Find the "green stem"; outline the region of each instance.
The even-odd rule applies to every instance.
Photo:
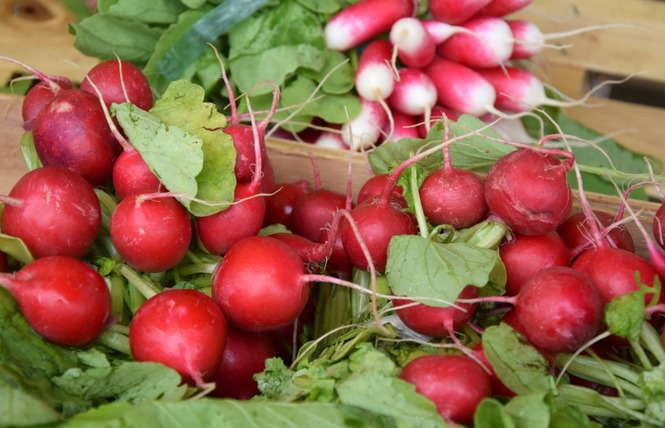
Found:
[[[665,350],[663,344],[663,340],[661,337],[651,324],[646,321],[644,321],[641,328],[640,339],[645,348],[656,358],[660,365],[665,365]]]
[[[148,299],[161,292],[161,289],[155,284],[149,281],[144,278],[132,268],[125,264],[121,264],[120,271],[121,275],[126,278],[128,282],[138,290],[146,299]]]
[[[596,382],[600,383],[607,386],[615,387],[630,394],[637,396],[641,396],[642,392],[638,386],[639,382],[639,374],[632,369],[620,363],[605,360],[599,361],[591,357],[583,356],[576,356],[572,361],[568,361],[571,355],[563,354],[559,354],[556,360],[557,366],[560,367],[567,365],[567,371],[579,377]]]
[[[131,356],[131,353],[128,336],[117,331],[113,329],[109,328],[100,335],[98,342],[112,349],[127,355]]]
[[[123,277],[116,274],[111,274],[110,279],[111,307],[111,312],[118,320],[123,321],[124,309],[124,303],[125,281]]]
[[[643,421],[647,419],[646,415],[642,412],[645,408],[645,403],[640,399],[627,399],[605,396],[592,389],[574,385],[560,385],[558,389],[559,397],[563,400],[581,409],[586,413],[593,416],[611,417],[625,419],[630,419]]]
[[[410,183],[412,196],[414,203],[413,209],[414,209],[417,222],[421,237],[426,238],[428,237],[429,231],[427,220],[423,210],[422,203],[419,194],[419,188],[417,176],[417,171],[415,167],[410,168]]]

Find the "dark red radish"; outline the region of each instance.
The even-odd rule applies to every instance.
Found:
[[[94,65],[86,74],[80,85],[80,89],[101,97],[108,109],[114,103],[120,104],[124,102],[129,102],[141,109],[147,111],[153,107],[153,99],[152,90],[146,77],[140,69],[131,62],[117,59],[109,59]]]
[[[438,57],[437,56],[424,70],[435,86],[437,91],[437,103],[456,112],[469,114],[475,116],[481,116],[493,110],[497,95],[493,86],[475,70],[457,62]]]
[[[399,298],[395,298],[393,302],[397,315],[404,324],[415,332],[428,336],[435,337],[452,337],[455,331],[459,330],[470,321],[474,314],[478,303],[473,302],[469,303],[457,302],[455,306],[440,307],[432,306],[421,303],[415,303],[409,299]],[[473,286],[464,287],[457,298],[462,299],[473,299],[478,297],[478,288]]]
[[[240,330],[258,332],[275,330],[288,325],[296,319],[306,305],[310,292],[310,284],[304,279],[305,271],[304,263],[288,245],[274,238],[267,236],[251,236],[236,242],[228,251],[218,266],[213,276],[212,294],[215,301],[219,304],[229,323]]]
[[[543,234],[554,230],[568,218],[572,208],[572,192],[565,176],[575,160],[572,153],[563,151],[550,151],[532,148],[520,148],[505,155],[494,164],[487,175],[485,182],[485,197],[491,213],[499,218],[516,233],[527,235]],[[559,159],[558,155],[565,156],[563,160]]]
[[[6,202],[0,218],[3,233],[19,238],[25,243],[34,258],[57,255],[81,258],[88,252],[98,235],[101,225],[101,210],[100,203],[92,186],[84,178],[68,169],[60,167],[41,167],[25,173],[13,187],[7,198],[0,197],[0,201]]]
[[[212,379],[215,383],[215,389],[211,392],[211,396],[241,400],[248,400],[259,393],[258,383],[254,379],[254,375],[262,372],[265,368],[265,360],[276,356],[276,350],[270,337],[265,333],[257,333],[245,332],[229,327],[227,333],[227,339],[220,364]]]
[[[432,126],[437,122],[441,120],[445,116],[446,120],[457,121],[459,117],[457,113],[450,109],[441,105],[437,104],[432,109],[431,116],[428,121],[424,116],[419,116],[419,120],[417,122],[422,124],[417,127],[420,138],[426,138],[429,131]]]
[[[387,100],[388,104],[392,110],[404,114],[414,116],[423,116],[429,118],[434,107],[437,101],[437,93],[436,88],[429,76],[419,69],[411,68],[401,68],[399,71],[399,80],[395,85],[392,95]]]
[[[322,188],[318,188],[302,195],[294,204],[291,218],[292,224],[292,231],[315,242],[320,242],[326,235],[326,231],[330,226],[337,211],[346,207],[346,195],[329,189]]]
[[[415,15],[415,4],[413,0],[361,0],[343,9],[331,18],[324,27],[324,35],[327,48],[339,51],[346,51],[360,45],[389,30],[398,19]]]
[[[116,140],[109,126],[103,109],[97,97],[91,93],[78,89],[63,89],[45,106],[36,118],[33,125],[33,137],[36,152],[43,165],[66,167],[79,174],[94,186],[107,184],[111,181],[113,166],[121,150],[121,146]]]
[[[615,216],[607,212],[598,210],[592,210],[596,220],[589,220],[585,213],[581,211],[571,214],[556,230],[563,239],[568,247],[572,249],[577,253],[583,249],[595,246],[593,236],[589,226],[589,222],[597,220],[602,229],[611,227],[605,237],[606,242],[611,246],[623,249],[631,252],[635,252],[635,246],[633,238],[630,232],[626,226],[622,224],[617,225]]]
[[[661,248],[665,249],[665,204],[661,204],[654,215],[652,230],[655,240]]]
[[[135,194],[128,196],[121,200],[112,215],[110,223],[110,237],[119,255],[132,267],[143,272],[163,272],[176,266],[185,256],[189,249],[192,238],[192,229],[188,212],[182,204],[167,194],[149,194],[139,195]]]
[[[448,423],[471,424],[476,410],[481,401],[491,396],[491,389],[489,377],[484,368],[470,357],[462,355],[453,355],[435,354],[416,357],[405,365],[400,374],[400,378],[414,385],[417,392],[433,401],[439,413]]]
[[[292,215],[294,206],[298,198],[310,191],[309,183],[305,180],[299,180],[294,182],[280,183],[276,183],[274,188],[270,195],[265,196],[265,209],[264,226],[275,224],[282,224],[292,231]]]
[[[0,252],[0,273],[3,272],[8,272],[9,268],[9,262],[7,254],[1,251]]]
[[[135,313],[129,328],[129,340],[131,353],[136,361],[161,363],[177,371],[185,383],[202,387],[206,381],[213,379],[222,358],[227,338],[227,324],[223,313],[214,301],[204,293],[193,289],[174,289],[160,292],[144,302]]]
[[[354,151],[361,151],[370,149],[381,143],[382,131],[388,123],[388,117],[385,108],[378,102],[361,99],[361,110],[360,114],[350,121],[342,125],[341,131],[342,141]]]
[[[374,199],[378,199],[385,188],[389,179],[389,175],[386,173],[373,176],[366,180],[359,190],[357,196],[357,205],[367,201],[371,201]],[[404,199],[402,186],[396,185],[391,188],[391,200],[403,208],[407,206],[406,200]]]
[[[491,0],[429,0],[429,9],[434,19],[440,21],[450,24],[461,24],[467,21],[475,15],[479,11],[488,4],[489,4]]]
[[[356,92],[363,98],[369,101],[377,101],[385,99],[392,93],[395,82],[395,77],[391,64],[393,47],[389,41],[382,39],[375,39],[368,43],[361,52],[358,60],[358,64],[354,81]]]
[[[468,20],[461,25],[470,32],[459,32],[453,35],[439,45],[436,50],[438,55],[476,69],[503,66],[510,58],[513,51],[513,35],[510,27],[502,18],[484,17],[477,17]]]
[[[555,230],[541,235],[526,235],[516,234],[509,240],[501,244],[499,248],[500,258],[505,267],[507,276],[505,287],[507,295],[513,296],[518,294],[523,284],[534,274],[544,268],[552,266],[570,266],[570,250],[560,235]]]
[[[515,301],[516,315],[527,339],[536,346],[552,353],[573,352],[588,342],[597,334],[602,323],[604,306],[602,294],[589,276],[580,270],[569,267],[553,266],[538,271],[524,283]]]
[[[488,360],[484,352],[482,341],[480,341],[472,348],[473,356],[482,363],[485,368],[489,370],[488,376],[489,378],[492,396],[513,397],[517,394],[509,389],[499,378],[496,374],[494,368]]]
[[[22,103],[22,109],[23,129],[27,131],[31,131],[36,117],[46,104],[53,99],[60,89],[70,89],[74,86],[69,78],[62,76],[53,76],[47,81],[42,80],[31,88],[26,94]]]
[[[162,184],[155,174],[151,171],[140,153],[136,150],[131,149],[129,150],[124,150],[117,158],[113,168],[112,176],[113,186],[116,195],[120,200],[129,195],[136,194],[154,193],[162,190]]]
[[[449,167],[445,167],[429,174],[420,186],[419,192],[423,211],[428,220],[436,225],[447,224],[459,229],[469,227],[485,219],[489,212],[484,193],[485,182],[478,174],[471,171]]]
[[[434,40],[421,20],[415,17],[404,17],[395,22],[391,28],[389,35],[390,42],[393,46],[397,53],[398,58],[404,66],[411,68],[421,68],[426,66],[432,61],[436,54],[436,45]]]
[[[392,111],[393,123],[394,129],[393,129],[388,141],[398,141],[405,138],[420,138],[420,135],[418,131],[418,124],[417,117],[415,116],[405,114],[394,111]],[[390,134],[391,129],[389,124],[387,124],[383,131],[386,135]]]
[[[505,16],[521,10],[530,4],[533,0],[492,0],[478,11],[478,15],[485,16],[503,17]]]
[[[109,321],[111,305],[111,299],[108,287],[103,276],[89,265],[75,258],[64,256],[47,256],[29,263],[13,274],[0,273],[0,283],[14,295],[23,314],[28,322],[35,331],[47,340],[62,346],[85,346],[96,340],[106,328]]]

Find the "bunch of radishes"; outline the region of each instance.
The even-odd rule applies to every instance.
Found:
[[[426,13],[420,12],[414,0],[361,0],[336,14],[325,26],[325,39],[329,49],[344,51],[359,50],[359,56],[354,86],[363,103],[360,115],[344,125],[336,146],[366,150],[388,140],[424,137],[432,122],[444,114],[451,119],[467,114],[485,118],[495,115],[506,116],[523,114],[543,105],[557,103],[547,97],[544,86],[537,76],[525,68],[515,64],[517,60],[529,59],[545,47],[545,37],[534,24],[526,20],[510,19],[505,17],[527,6],[531,0],[430,0]],[[327,133],[321,144],[331,144]]]

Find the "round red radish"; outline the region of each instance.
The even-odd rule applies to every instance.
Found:
[[[175,199],[167,196],[161,197],[148,198],[144,195],[129,195],[120,201],[112,215],[110,223],[110,237],[119,255],[132,267],[143,272],[161,272],[176,266],[185,256],[189,248],[192,237],[192,230],[188,211]]]
[[[97,97],[81,89],[66,89],[60,91],[42,110],[36,118],[33,127],[33,134],[35,149],[43,166],[59,166],[68,168],[81,175],[94,186],[105,184],[111,180],[113,165],[122,148],[111,132],[104,112]]]
[[[27,264],[14,274],[0,274],[0,283],[13,293],[24,316],[33,329],[47,340],[62,346],[84,346],[96,340],[106,327],[109,320],[111,299],[108,287],[103,277],[93,268],[78,259],[65,256],[47,256]]]
[[[242,124],[230,124],[223,128],[223,132],[231,136],[236,152],[236,162],[234,167],[234,171],[238,182],[243,183],[247,183],[251,182],[253,176],[257,158],[255,153],[254,142],[254,136],[252,127]],[[268,193],[272,191],[274,184],[274,170],[271,162],[267,155],[265,144],[264,135],[261,128],[259,130],[259,142],[261,153],[261,165],[262,173],[260,191],[263,193]]]
[[[440,21],[450,24],[462,24],[470,19],[479,11],[492,1],[490,0],[429,0],[429,9],[434,19]]]
[[[41,167],[24,174],[14,186],[9,195],[10,200],[6,203],[2,212],[1,219],[3,233],[19,238],[25,243],[34,258],[57,255],[79,258],[83,257],[94,243],[101,226],[101,210],[99,201],[93,187],[79,175],[65,168],[59,167]]]
[[[22,109],[23,129],[27,131],[32,131],[34,121],[45,105],[54,98],[57,93],[62,89],[70,89],[74,86],[69,78],[62,76],[54,76],[51,81],[42,81],[33,86],[26,94],[22,103]]]
[[[501,320],[501,321],[505,323],[521,334],[522,336],[526,337],[525,331],[518,318],[517,313],[514,307],[505,313]],[[537,350],[549,363],[551,367],[554,367],[556,357],[556,353],[550,352],[532,344],[531,344],[535,350]]]
[[[421,68],[426,66],[432,61],[436,54],[436,47],[435,42],[421,20],[414,17],[404,17],[395,22],[391,28],[389,35],[390,42],[397,50],[397,55],[399,59],[406,67]]]
[[[220,364],[212,380],[215,382],[215,389],[211,392],[212,396],[242,400],[247,400],[259,393],[258,384],[254,379],[254,375],[262,372],[265,368],[265,360],[276,356],[275,348],[270,337],[264,333],[257,333],[245,332],[229,327],[227,333],[226,343]]]
[[[346,196],[341,193],[327,189],[319,188],[300,196],[293,206],[293,210],[291,218],[293,232],[309,239],[315,242],[321,242],[326,236],[326,229],[330,227],[336,212],[346,207]]]
[[[503,383],[496,374],[493,367],[487,358],[484,352],[482,341],[479,341],[472,349],[473,355],[491,372],[488,373],[492,395],[492,396],[513,397],[517,395]]]
[[[408,115],[416,116],[421,115],[430,114],[437,101],[437,92],[433,82],[422,70],[413,68],[403,68],[399,70],[399,81],[395,84],[393,92],[387,101],[392,110]]]
[[[468,356],[460,355],[441,355],[419,356],[407,363],[400,374],[400,378],[414,385],[417,392],[433,401],[440,415],[448,422],[464,424],[471,424],[476,409],[482,400],[491,396],[491,390],[489,376],[479,364]]]
[[[227,337],[227,323],[221,310],[212,299],[198,290],[188,289],[174,289],[164,291],[155,295],[140,306],[132,320],[129,331],[129,340],[131,352],[135,360],[141,362],[147,361],[161,363],[177,371],[185,383],[202,387],[204,382],[212,379],[221,361]]]
[[[484,181],[480,176],[471,171],[452,168],[443,168],[429,174],[420,186],[419,193],[424,214],[430,222],[438,225],[447,224],[459,229],[469,227],[485,219],[488,213],[488,208],[484,194]]]
[[[310,293],[310,284],[304,281],[305,267],[298,255],[286,244],[268,236],[251,236],[243,239],[234,244],[223,258],[213,276],[212,294],[215,300],[220,306],[230,324],[241,330],[250,331],[266,331],[275,330],[290,324],[299,316],[306,304]]]
[[[541,269],[552,266],[570,266],[570,249],[558,233],[553,231],[545,234],[532,236],[517,234],[510,240],[502,244],[499,248],[500,257],[506,269],[507,277],[505,288],[507,295],[517,295],[525,282],[534,274]]]
[[[393,47],[389,42],[383,39],[375,39],[369,43],[362,51],[358,60],[358,65],[355,77],[355,87],[358,94],[364,99],[371,101],[376,101],[386,99],[392,92],[394,88],[395,78],[392,70],[391,61]]]
[[[114,103],[120,104],[124,102],[129,102],[135,105],[142,110],[150,110],[153,105],[153,97],[151,88],[147,79],[143,73],[137,66],[130,62],[122,60],[110,59],[98,63],[89,70],[81,83],[80,88],[98,97],[97,88],[105,104],[109,108]]]
[[[378,199],[385,187],[389,178],[388,173],[382,173],[374,176],[368,179],[360,188],[357,197],[357,204],[360,204],[364,202],[371,202],[376,199]],[[391,192],[391,202],[394,203],[403,208],[407,206],[406,200],[404,199],[402,186],[397,185],[392,187]]]
[[[513,35],[509,25],[502,18],[484,17],[477,17],[469,20],[461,25],[470,32],[459,32],[451,36],[437,47],[437,54],[448,59],[476,69],[492,67],[499,67],[509,60],[513,51]]]
[[[567,219],[572,208],[572,193],[566,179],[566,174],[572,163],[572,157],[562,161],[550,153],[545,154],[529,149],[518,149],[500,158],[492,167],[485,180],[485,197],[491,213],[499,218],[516,233],[527,235],[543,234],[554,230]]]
[[[132,194],[141,194],[158,192],[162,187],[161,182],[148,166],[141,155],[137,150],[126,150],[121,153],[114,164],[112,176],[113,185],[116,195],[120,199]]]
[[[308,182],[303,180],[287,183],[276,183],[272,193],[264,197],[266,206],[263,226],[275,224],[282,224],[292,231],[292,214],[295,203],[300,197],[310,191]]]
[[[590,222],[583,211],[571,214],[556,230],[569,248],[574,249],[582,248],[584,246],[592,246],[591,231],[588,222]],[[634,252],[635,248],[634,240],[628,228],[624,225],[620,225],[608,231],[607,242],[612,246],[623,249],[627,251]],[[594,210],[593,212],[602,228],[608,227],[615,223],[615,216],[607,212],[598,210]]]
[[[539,271],[530,277],[522,287],[516,299],[515,308],[517,317],[527,339],[536,346],[552,353],[573,352],[592,339],[598,332],[603,320],[604,303],[601,293],[588,275],[579,270],[568,267],[553,266]]]
[[[457,303],[455,304],[463,309],[451,306],[445,307],[439,307],[431,306],[420,303],[414,305],[412,301],[408,299],[395,298],[393,302],[397,315],[404,324],[415,332],[432,337],[448,337],[468,323],[474,315],[477,303]],[[459,299],[472,299],[478,297],[478,288],[473,286],[466,286],[459,295]]]

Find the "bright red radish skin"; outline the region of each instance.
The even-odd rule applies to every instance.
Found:
[[[544,105],[559,105],[557,101],[549,99],[546,94],[543,84],[536,76],[527,70],[522,68],[510,66],[502,66],[479,70],[478,73],[492,85],[497,94],[495,103],[495,107],[500,110],[511,112],[521,112],[530,111],[537,107]]]
[[[227,333],[227,339],[220,364],[212,380],[215,382],[215,389],[211,392],[212,396],[242,400],[247,400],[259,393],[258,384],[252,377],[265,369],[265,360],[276,356],[275,348],[270,337],[263,333],[255,333],[245,332],[229,327]]]
[[[282,224],[292,231],[292,214],[295,203],[300,197],[310,191],[309,184],[306,180],[298,180],[300,181],[285,183],[277,183],[271,194],[265,197],[265,204],[266,204],[264,221],[263,225],[266,226],[274,224]]]
[[[304,281],[305,267],[302,261],[288,245],[268,236],[251,236],[236,242],[221,261],[213,276],[212,296],[221,307],[230,325],[245,331],[271,331],[287,326],[295,320],[306,306],[310,291],[310,284]]]
[[[202,387],[204,382],[212,379],[221,361],[227,337],[227,323],[221,310],[212,299],[198,290],[186,289],[175,289],[161,292],[152,297],[139,307],[130,324],[129,339],[131,352],[135,360],[161,363],[177,371],[185,383]]]
[[[571,214],[556,230],[563,239],[568,247],[575,250],[593,245],[593,240],[589,237],[593,235],[590,229],[589,220],[583,211]],[[634,240],[628,228],[624,225],[618,225],[610,230],[607,235],[607,243],[611,246],[623,249],[627,251],[634,252],[635,248]],[[594,210],[593,212],[598,221],[601,228],[609,227],[616,222],[615,216],[605,211]]]
[[[554,230],[567,219],[572,209],[572,192],[566,180],[566,174],[572,165],[573,160],[571,157],[561,160],[552,153],[542,153],[532,149],[520,148],[504,156],[496,162],[490,170],[485,181],[485,197],[491,213],[499,218],[515,232],[527,235],[543,234]]]
[[[112,134],[102,107],[96,96],[79,89],[66,89],[59,92],[42,110],[36,118],[33,127],[33,136],[36,152],[44,166],[59,166],[68,168],[81,175],[94,186],[106,184],[111,181],[113,165],[122,148]]]
[[[41,258],[25,265],[14,274],[0,274],[0,283],[13,293],[24,316],[35,331],[47,340],[62,346],[81,346],[89,344],[98,338],[107,326],[109,320],[111,300],[109,291],[105,281],[101,274],[79,259],[63,256],[51,256]]]
[[[499,67],[509,60],[513,51],[513,35],[509,25],[503,19],[490,17],[478,17],[465,22],[462,26],[471,32],[459,32],[453,35],[437,47],[437,55],[476,69],[494,67]]]
[[[419,69],[411,68],[402,68],[398,71],[400,80],[395,85],[393,92],[387,101],[392,110],[408,115],[416,116],[421,115],[430,115],[433,107],[437,104],[437,93],[436,88],[429,76]]]
[[[57,167],[41,167],[24,174],[14,186],[9,195],[10,200],[6,202],[1,217],[3,233],[20,238],[26,245],[34,258],[58,255],[80,258],[86,254],[96,239],[101,226],[101,210],[99,201],[93,188],[83,177],[65,168]]]
[[[339,12],[328,21],[324,28],[324,34],[326,45],[330,50],[345,51],[353,48],[389,30],[398,19],[405,17],[413,16],[415,12],[415,3],[411,0],[362,0],[352,4]]]
[[[128,195],[137,194],[154,193],[162,190],[162,184],[155,174],[151,171],[141,155],[137,150],[125,150],[119,156],[114,164],[112,176],[113,185],[117,198],[122,199]]]
[[[368,179],[360,188],[357,197],[357,203],[369,202],[378,199],[386,185],[389,178],[389,174],[385,173],[376,175]],[[396,204],[402,208],[406,208],[407,204],[406,200],[404,199],[402,186],[396,185],[391,188],[391,202]]]
[[[432,61],[436,54],[436,45],[433,39],[420,19],[413,17],[404,17],[395,22],[391,28],[389,36],[390,41],[397,51],[397,57],[406,67],[421,68],[426,66]]]
[[[434,402],[439,413],[446,421],[463,424],[469,424],[473,422],[473,415],[480,402],[491,395],[491,390],[489,376],[479,364],[466,355],[435,355],[418,356],[406,364],[401,373],[400,378],[414,385],[417,392]]]
[[[488,4],[489,4],[491,0],[429,0],[429,9],[434,19],[440,21],[450,24],[461,24],[467,21],[475,15],[479,11]]]
[[[570,266],[570,250],[558,232],[553,231],[545,234],[528,236],[528,235],[515,234],[512,239],[503,243],[499,248],[500,257],[506,269],[507,277],[505,288],[507,295],[513,296],[518,294],[523,284],[533,275],[541,269],[552,266]]]
[[[323,188],[319,188],[305,194],[300,197],[294,204],[292,215],[292,231],[315,242],[320,242],[326,235],[326,229],[330,227],[336,212],[346,207],[346,195],[338,192]]]
[[[393,91],[395,82],[395,78],[391,66],[391,61],[393,46],[387,41],[383,39],[377,39],[372,41],[364,48],[359,57],[358,62],[358,66],[355,77],[355,86],[356,90],[361,97],[370,101],[376,101],[386,99]]]
[[[601,293],[588,275],[579,270],[568,267],[553,266],[539,271],[524,284],[516,298],[515,307],[517,317],[527,339],[536,346],[552,353],[573,352],[589,341],[597,334],[602,322],[604,305]]]
[[[513,397],[517,395],[503,383],[496,374],[493,367],[488,360],[484,352],[482,341],[472,348],[473,356],[476,358],[490,371],[489,376],[491,390],[492,392],[492,396]]]
[[[192,236],[192,229],[188,212],[176,199],[168,196],[130,195],[120,201],[111,218],[110,227],[110,235],[113,243],[120,256],[132,267],[143,272],[161,272],[174,267],[183,259],[189,249]]]
[[[48,102],[53,99],[60,89],[70,89],[74,86],[69,78],[62,76],[53,76],[52,82],[42,81],[33,86],[26,94],[22,103],[22,109],[23,129],[27,131],[32,131],[34,120]]]
[[[483,16],[505,17],[505,16],[521,10],[528,6],[533,0],[491,0],[489,3],[478,11],[478,15]]]
[[[398,141],[405,138],[420,138],[418,130],[418,122],[416,116],[408,115],[394,111],[392,111],[394,129],[390,137],[390,141]],[[386,135],[390,134],[390,124],[387,124],[383,130]]]
[[[446,120],[457,121],[459,117],[457,113],[446,107],[437,104],[432,108],[431,117],[428,119],[423,116],[419,116],[419,120],[416,122],[421,123],[418,127],[418,133],[421,138],[426,138],[429,130],[436,122],[442,120],[445,115]]]
[[[150,110],[153,105],[153,99],[152,90],[147,79],[141,70],[137,66],[130,62],[122,60],[110,59],[101,62],[92,67],[87,73],[80,86],[81,89],[97,96],[97,92],[95,86],[98,89],[105,104],[109,108],[114,103],[130,102],[143,110]]]

